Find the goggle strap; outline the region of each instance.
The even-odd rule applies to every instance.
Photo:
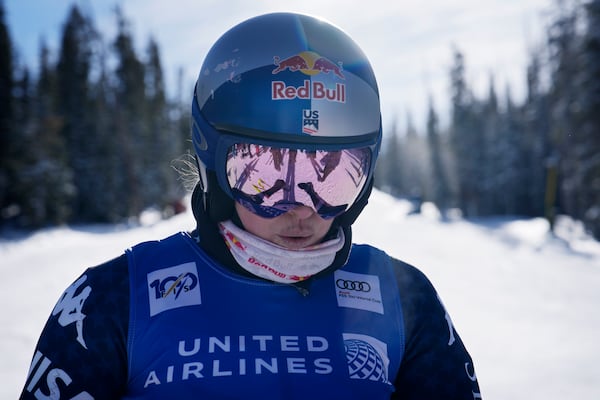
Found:
[[[363,191],[359,197],[355,201],[346,212],[336,218],[336,222],[339,226],[344,227],[349,227],[353,224],[367,204],[373,187],[374,179],[371,177],[367,183]]]

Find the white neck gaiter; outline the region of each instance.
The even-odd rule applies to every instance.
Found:
[[[226,221],[219,224],[221,233],[234,258],[242,268],[256,276],[269,280],[282,283],[295,283],[307,279],[328,267],[333,261],[337,252],[343,247],[345,239],[343,231],[340,227],[337,236],[333,239],[298,250],[290,250],[260,238],[240,228],[230,221]]]

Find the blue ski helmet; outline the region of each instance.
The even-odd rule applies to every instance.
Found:
[[[361,204],[347,223],[352,223],[365,205],[371,190],[374,170],[382,135],[379,95],[376,79],[367,57],[353,40],[343,31],[330,23],[316,17],[293,13],[272,13],[251,18],[233,27],[219,38],[209,51],[201,68],[195,88],[192,105],[192,137],[199,168],[203,205],[213,219],[218,221],[228,218],[229,211],[222,212],[222,202],[232,203],[233,197],[226,176],[225,158],[229,147],[237,143],[248,143],[285,148],[332,151],[370,147],[371,160],[367,173],[368,183],[354,202]]]

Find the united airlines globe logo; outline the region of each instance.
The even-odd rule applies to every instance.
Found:
[[[354,338],[344,340],[346,354],[346,358],[348,363],[350,377],[353,379],[365,379],[387,383],[387,363],[374,346],[366,341]]]

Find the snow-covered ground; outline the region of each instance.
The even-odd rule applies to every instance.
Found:
[[[420,214],[413,214],[408,203],[375,191],[369,204],[355,225],[354,242],[375,244],[392,255],[416,266],[426,273],[438,290],[475,362],[483,397],[487,400],[527,399],[531,400],[600,399],[600,244],[585,235],[579,224],[564,218],[559,221],[556,235],[548,234],[548,224],[542,219],[499,218],[470,221],[459,219],[441,221],[434,208],[425,203]],[[39,231],[24,237],[0,239],[0,271],[3,277],[0,293],[1,308],[0,317],[0,399],[16,399],[24,383],[37,338],[55,302],[63,291],[86,267],[100,263],[119,254],[126,248],[141,241],[160,238],[176,231],[192,229],[194,223],[190,212],[160,222],[149,212],[139,226],[84,226],[58,228]]]

